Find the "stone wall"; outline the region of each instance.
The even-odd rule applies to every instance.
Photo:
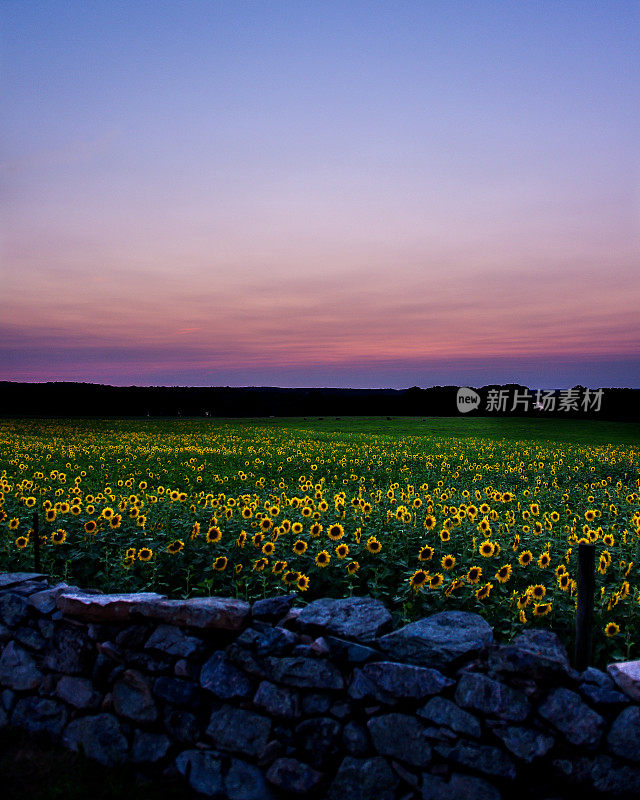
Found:
[[[249,604],[239,600],[215,598],[172,601],[155,594],[107,595],[49,583],[43,574],[0,574],[0,724],[45,732],[106,765],[130,762],[147,774],[181,775],[199,793],[223,800],[259,800],[296,797],[365,800],[545,798],[583,794],[640,797],[640,683],[633,664],[609,668],[609,675],[591,668],[579,675],[570,667],[565,650],[553,633],[530,629],[508,645],[495,645],[490,627],[477,614],[442,612],[392,631],[392,617],[381,602],[368,598],[317,601],[297,609],[292,595]]]

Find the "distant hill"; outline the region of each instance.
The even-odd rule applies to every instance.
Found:
[[[458,386],[414,387],[402,390],[384,389],[296,388],[260,387],[117,387],[99,384],[60,382],[37,383],[0,382],[0,416],[91,417],[156,416],[262,417],[267,416],[455,416],[459,414],[457,403]],[[478,407],[468,412],[468,416],[528,416],[640,421],[640,389],[605,388],[599,393],[577,386],[571,393],[557,390],[545,395],[542,409],[536,407],[536,391],[520,385],[486,386],[473,389],[479,396]]]

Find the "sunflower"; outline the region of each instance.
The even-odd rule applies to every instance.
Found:
[[[611,637],[615,636],[620,633],[620,628],[617,624],[613,622],[608,622],[604,629],[604,632],[607,637]]]
[[[531,603],[531,598],[529,594],[525,593],[518,598],[517,603],[517,608],[522,611],[525,608]]]
[[[297,582],[297,580],[300,575],[298,571],[287,570],[283,575],[282,579],[284,583],[288,586],[292,585]]]
[[[260,522],[260,529],[264,532],[268,532],[272,528],[273,524],[271,518],[267,517],[263,517]]]
[[[496,550],[495,544],[489,540],[485,540],[479,547],[479,554],[484,557],[488,558],[493,556]]]
[[[429,581],[430,577],[428,573],[425,570],[417,569],[410,578],[409,581],[411,588],[417,591],[425,585]]]
[[[135,547],[131,547],[127,549],[126,554],[126,558],[134,559],[136,555],[136,549]]]
[[[314,538],[319,537],[323,529],[323,525],[319,523],[315,523],[310,527],[309,531],[309,535]]]
[[[447,542],[450,540],[451,536],[450,531],[446,528],[444,528],[440,533],[440,538],[442,542]]]
[[[181,551],[184,547],[184,542],[180,540],[176,540],[172,542],[167,546],[167,552],[172,553],[170,554],[175,554]]]
[[[309,588],[310,580],[305,574],[300,574],[296,581],[296,585],[300,591],[305,591]]]
[[[278,560],[273,564],[272,569],[272,573],[279,575],[286,569],[287,565],[287,561]]]
[[[291,530],[293,534],[297,535],[301,534],[303,530],[303,526],[302,523],[298,522],[294,522],[291,527]]]
[[[20,536],[15,540],[15,544],[18,549],[23,549],[27,547],[28,543],[28,538],[24,536]]]
[[[376,554],[380,552],[382,548],[381,544],[376,538],[372,536],[367,540],[366,547],[369,552],[373,554]]]
[[[444,577],[441,573],[437,573],[431,577],[430,576],[429,583],[429,588],[434,589],[439,588],[444,582]]]
[[[589,521],[593,521],[596,517],[596,513],[594,509],[589,509],[585,512],[584,516],[585,520]]]
[[[236,546],[242,548],[245,546],[247,538],[247,532],[245,531],[241,531],[236,540]]]
[[[222,532],[219,527],[215,526],[211,526],[208,530],[206,536],[206,543],[215,543],[221,540],[222,536]],[[246,542],[246,532],[244,536]]]
[[[32,496],[30,496],[25,499],[25,505],[30,508],[36,505],[36,498]]]
[[[300,555],[306,552],[308,545],[305,541],[298,539],[293,545],[293,551],[299,555]]]
[[[441,562],[442,568],[447,571],[452,569],[455,566],[456,560],[455,556],[449,554],[442,557]]]
[[[252,536],[252,543],[254,547],[260,547],[264,539],[264,534],[260,532],[257,533]]]
[[[337,523],[333,523],[327,530],[327,535],[331,540],[336,541],[340,540],[344,535],[344,530],[343,526]]]
[[[145,562],[150,561],[153,556],[153,552],[151,548],[144,547],[139,550],[137,555],[139,560]]]
[[[356,573],[360,568],[360,565],[358,561],[353,561],[348,564],[347,563],[346,569],[348,573],[348,574],[352,575]]]
[[[225,570],[228,564],[228,558],[225,556],[218,556],[211,566],[214,571],[220,571],[220,572]]]
[[[241,514],[244,519],[248,519],[252,517],[252,513],[253,513],[250,507],[246,506],[242,508]]]
[[[51,534],[51,539],[52,543],[57,544],[61,544],[65,542],[67,537],[67,532],[63,529],[59,529]]]
[[[557,580],[559,588],[563,591],[569,590],[571,586],[571,579],[568,573],[563,573],[558,576]]]
[[[117,529],[121,526],[122,518],[121,514],[114,514],[109,520],[109,524],[111,529]]]
[[[108,520],[114,515],[114,511],[113,508],[109,507],[105,507],[101,513],[102,517]]]
[[[478,566],[472,566],[468,571],[466,575],[466,579],[469,583],[474,584],[478,583],[482,575],[482,568]]]
[[[528,566],[533,560],[533,555],[530,550],[526,550],[521,553],[518,559],[519,564],[522,566]]]
[[[275,544],[272,542],[268,542],[263,545],[262,550],[265,556],[272,556],[275,550]]]
[[[477,599],[482,600],[488,598],[491,591],[493,587],[492,583],[488,582],[478,589],[476,590],[475,595]]]
[[[501,567],[495,574],[495,578],[499,583],[503,584],[507,582],[511,578],[512,572],[512,568],[510,564],[508,564]]]
[[[344,559],[349,553],[349,547],[346,543],[342,543],[335,548],[335,553],[339,559]]]
[[[327,550],[322,550],[317,554],[315,558],[315,562],[317,566],[322,568],[327,567],[330,561],[331,557]]]
[[[421,548],[418,557],[419,561],[428,561],[433,557],[434,553],[434,548],[428,545]]]
[[[603,543],[609,547],[610,547],[614,546],[615,542],[614,538],[612,534],[606,534],[601,538],[603,539]]]
[[[268,560],[265,556],[261,558],[257,559],[254,563],[253,567],[253,571],[263,571],[268,564]]]
[[[53,509],[48,509],[45,514],[45,518],[47,522],[51,522],[55,521],[57,512]]]
[[[20,522],[18,518],[14,518],[10,520],[8,528],[13,531],[16,530],[19,526]]]
[[[538,603],[534,604],[533,615],[537,617],[545,616],[551,612],[552,608],[552,602],[548,602],[541,604]]]

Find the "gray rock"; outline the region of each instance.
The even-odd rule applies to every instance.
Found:
[[[54,737],[59,737],[67,720],[67,710],[65,706],[56,700],[34,696],[28,696],[17,701],[11,717],[11,724],[16,727],[22,728],[32,733],[46,732]]]
[[[640,702],[640,660],[636,661],[613,663],[607,666],[608,673],[612,677],[619,689],[629,696],[633,701]]]
[[[555,676],[562,677],[569,676],[577,678],[577,673],[571,668],[566,650],[557,634],[547,630],[539,629],[530,629],[517,636],[510,644],[499,647],[491,653],[490,665],[493,670],[498,672],[517,673],[538,678],[551,677]]]
[[[224,788],[222,776],[222,761],[209,751],[199,750],[186,750],[179,754],[175,760],[175,765],[179,773],[188,780],[189,785],[198,793],[211,797],[220,798],[224,797]]]
[[[299,641],[298,635],[284,628],[273,627],[265,624],[256,622],[253,627],[245,629],[236,640],[236,645],[250,649],[259,656],[274,655],[284,655],[290,652]]]
[[[36,573],[18,572],[16,573],[4,573],[0,574],[0,591],[8,589],[30,581],[39,581],[48,577],[41,573]]]
[[[58,681],[55,693],[58,697],[76,708],[85,710],[97,708],[102,698],[100,694],[94,690],[92,683],[87,679],[78,677],[64,676]]]
[[[251,611],[252,617],[255,619],[274,622],[281,619],[288,613],[298,594],[293,594],[274,597],[256,601],[253,605]]]
[[[192,707],[197,705],[198,697],[198,691],[196,686],[191,682],[169,677],[159,677],[154,683],[153,690],[154,695],[174,705],[184,707]]]
[[[36,651],[42,651],[44,648],[46,643],[44,638],[39,631],[29,627],[20,627],[15,632],[15,637],[18,642],[29,649]]]
[[[493,641],[491,626],[477,614],[459,611],[447,611],[438,613],[410,624],[381,638],[378,643],[382,649],[398,660],[438,668],[445,668],[462,660],[470,658],[484,652]]]
[[[16,696],[14,691],[8,689],[4,689],[0,694],[0,706],[8,712],[12,710],[15,700]]]
[[[258,767],[239,759],[233,758],[224,781],[226,796],[231,800],[273,800],[273,795],[265,780],[263,773]]]
[[[152,599],[148,601],[143,601],[141,612],[147,618],[161,620],[173,625],[205,629],[241,630],[250,612],[250,605],[244,601],[237,598],[203,597],[178,600]]]
[[[579,691],[581,695],[592,703],[597,706],[625,705],[631,702],[629,697],[625,694],[614,689],[588,683],[584,683],[579,686]]]
[[[396,787],[399,781],[384,758],[378,757],[367,759],[358,759],[348,756],[342,761],[337,774],[330,787],[327,800],[394,800]]]
[[[363,666],[362,671],[364,676],[386,695],[396,699],[404,698],[421,699],[437,694],[446,688],[455,684],[454,680],[446,677],[435,669],[393,662],[376,662]]]
[[[131,668],[135,668],[142,672],[152,674],[150,675],[165,674],[171,670],[171,661],[169,657],[161,657],[145,652],[135,652],[130,654],[127,660],[127,665]]]
[[[292,758],[278,758],[271,766],[266,775],[267,781],[285,793],[301,796],[305,796],[316,788],[323,778],[322,774],[303,763]]]
[[[282,658],[268,657],[267,662],[269,676],[273,681],[300,688],[313,689],[341,689],[345,686],[342,675],[334,665],[325,660],[297,657],[286,657]]]
[[[41,614],[46,615],[53,613],[56,609],[56,601],[59,594],[70,588],[65,583],[60,583],[54,587],[42,590],[33,594],[28,597],[28,604]]]
[[[613,689],[615,685],[613,679],[604,672],[593,667],[588,667],[584,672],[580,673],[580,679],[582,683],[594,684],[603,688]]]
[[[373,681],[366,677],[362,669],[356,668],[353,672],[352,678],[348,690],[348,696],[354,700],[372,703],[393,703],[393,698],[378,687]]]
[[[167,707],[164,716],[164,724],[165,728],[172,738],[180,742],[189,743],[194,743],[200,738],[200,726],[196,718],[192,713],[171,707]]]
[[[12,639],[14,635],[12,631],[7,627],[4,624],[0,623],[0,644],[4,644]]]
[[[145,611],[149,603],[155,600],[160,601],[164,596],[153,593],[105,594],[95,594],[80,590],[65,590],[56,597],[56,606],[63,614],[90,622],[104,622],[128,621],[132,614],[145,615]]]
[[[199,682],[202,688],[210,692],[220,699],[247,698],[252,694],[252,683],[227,657],[223,651],[216,651],[207,661],[202,668],[199,677]]]
[[[200,640],[194,637],[186,635],[176,627],[172,625],[159,625],[147,640],[145,646],[146,649],[153,649],[169,655],[178,656],[185,658],[196,652],[201,646]]]
[[[212,713],[206,732],[218,749],[230,752],[235,752],[251,756],[258,756],[266,745],[271,729],[271,721],[267,718],[249,711],[226,705]]]
[[[509,757],[499,748],[468,741],[459,741],[452,747],[445,745],[436,745],[435,749],[437,753],[455,763],[487,775],[514,780],[517,774],[515,766]]]
[[[29,613],[29,608],[27,600],[19,594],[9,593],[0,596],[0,619],[10,628],[15,628],[25,622]]]
[[[494,732],[512,754],[528,763],[547,754],[555,744],[555,740],[553,736],[540,731],[518,726],[511,726],[504,729],[495,728]]]
[[[327,713],[331,707],[332,703],[330,695],[318,693],[311,693],[303,697],[302,702],[302,710],[305,715],[321,715]]]
[[[18,691],[33,689],[39,686],[43,677],[31,655],[14,642],[11,642],[5,646],[0,659],[0,684],[11,689]]]
[[[32,594],[49,588],[49,584],[47,580],[31,580],[19,584],[11,588],[11,592],[27,598]]]
[[[432,755],[431,748],[427,741],[424,728],[414,716],[395,713],[372,718],[368,723],[368,727],[375,750],[381,755],[386,756],[403,761],[417,767],[425,767],[430,763]]]
[[[379,652],[371,647],[363,644],[331,636],[323,637],[328,647],[330,656],[333,660],[345,662],[349,664],[362,664],[374,660],[379,660],[383,658]]]
[[[455,701],[461,707],[474,709],[484,714],[510,721],[523,721],[530,713],[530,703],[522,693],[488,677],[475,673],[464,673],[460,679],[455,694]]]
[[[293,719],[300,716],[300,705],[298,693],[283,687],[279,687],[267,681],[263,681],[259,686],[253,701],[254,705],[264,710],[271,716],[280,717],[286,719]]]
[[[550,723],[565,736],[570,743],[580,747],[596,747],[601,739],[605,722],[603,718],[582,701],[578,694],[565,688],[559,688],[552,691],[538,709],[539,715]]]
[[[150,733],[145,731],[137,730],[134,733],[131,755],[131,760],[135,763],[156,763],[166,756],[171,743],[168,737],[162,734]]]
[[[295,740],[297,748],[305,760],[315,768],[322,769],[330,759],[338,754],[341,735],[341,725],[334,719],[327,717],[320,717],[303,721],[295,729]]]
[[[422,800],[459,800],[463,798],[467,800],[501,800],[501,795],[498,789],[483,779],[472,776],[454,773],[448,782],[442,778],[435,775],[423,774],[422,793]]]
[[[445,726],[455,732],[477,738],[481,737],[481,725],[477,718],[470,713],[461,709],[453,701],[438,697],[432,697],[426,705],[417,711],[418,715],[438,725]]]
[[[346,724],[343,730],[342,737],[344,748],[349,755],[360,757],[364,756],[370,751],[369,738],[365,727],[358,722],[352,721]]]
[[[607,742],[609,750],[616,755],[635,762],[640,762],[640,708],[634,706],[625,709],[615,718],[607,737]]]
[[[371,642],[391,627],[392,619],[391,614],[381,601],[368,597],[351,597],[339,599],[324,598],[314,601],[301,610],[296,620],[296,626],[303,630],[323,631],[337,636],[362,642]]]
[[[124,763],[127,759],[128,742],[123,734],[118,720],[112,714],[99,714],[94,716],[85,716],[70,722],[64,733],[63,741],[66,746],[75,751],[82,750],[86,756],[106,766],[112,766]]]
[[[118,715],[137,722],[154,722],[158,716],[158,712],[154,702],[149,684],[142,674],[134,670],[126,670],[123,674],[121,679],[116,682],[112,691],[112,697],[114,709]]]
[[[58,624],[54,628],[51,647],[46,653],[43,664],[49,670],[68,675],[81,675],[86,674],[90,671],[94,657],[94,647],[85,631],[76,626]]]
[[[640,797],[640,770],[630,766],[617,764],[609,756],[599,755],[593,761],[591,768],[591,779],[596,790],[608,796]]]

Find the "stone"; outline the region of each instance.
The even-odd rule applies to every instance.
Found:
[[[134,668],[138,670],[153,675],[170,673],[171,667],[171,661],[170,657],[164,657],[151,654],[147,652],[135,652],[128,655],[127,664],[130,668]]]
[[[30,581],[26,581],[14,586],[10,590],[11,592],[18,594],[26,598],[35,593],[49,588],[49,584],[47,580],[32,580]]]
[[[500,738],[504,745],[513,755],[527,763],[531,763],[536,758],[545,756],[555,744],[554,736],[530,728],[517,726],[511,726],[504,729],[494,727],[494,734]]]
[[[86,756],[106,766],[113,766],[124,763],[127,759],[128,745],[117,718],[110,714],[103,713],[93,716],[84,716],[69,723],[64,732],[63,742],[66,746],[75,751],[82,750]]]
[[[607,671],[614,681],[618,688],[636,702],[640,702],[640,660],[635,661],[613,663],[608,665]]]
[[[3,644],[9,641],[13,638],[13,632],[7,627],[4,624],[0,623],[0,644]]]
[[[153,692],[155,696],[163,700],[176,706],[185,707],[195,707],[198,703],[198,691],[196,686],[191,682],[169,677],[161,677],[156,679],[153,685]]]
[[[63,614],[90,622],[117,622],[128,621],[132,614],[144,615],[148,604],[154,601],[161,601],[164,596],[154,593],[147,592],[123,594],[94,594],[79,590],[73,591],[64,591],[59,594],[56,600],[57,607]]]
[[[595,789],[607,796],[640,797],[640,770],[630,766],[617,764],[609,756],[601,755],[596,757],[592,763],[590,776]]]
[[[410,764],[417,767],[424,767],[428,765],[432,756],[431,748],[427,741],[424,728],[414,716],[397,713],[393,713],[373,718],[367,724],[375,750],[381,755],[390,757]]]
[[[9,593],[0,596],[0,619],[10,628],[15,628],[25,622],[29,614],[29,608],[27,600],[19,594]]]
[[[593,667],[589,667],[583,672],[579,676],[581,682],[590,684],[594,684],[603,688],[613,689],[615,684],[612,677],[604,672]]]
[[[224,788],[222,774],[222,762],[216,755],[209,751],[201,750],[185,750],[179,754],[175,760],[175,765],[179,773],[186,778],[192,789],[206,796],[220,798],[224,797]]]
[[[115,642],[118,647],[124,649],[138,649],[142,648],[152,632],[161,626],[155,627],[154,623],[148,624],[139,624],[129,625],[121,629],[116,635]],[[172,626],[168,626],[174,631],[180,631]]]
[[[422,699],[439,693],[445,688],[455,685],[455,681],[446,677],[438,671],[431,668],[393,662],[385,662],[381,661],[365,665],[362,669],[364,676],[370,681],[386,696],[396,699]]]
[[[176,626],[184,626],[202,629],[212,629],[237,630],[241,629],[250,613],[250,605],[245,601],[234,598],[208,597],[202,597],[182,600],[151,599],[142,603],[142,613],[147,618],[160,620]]]
[[[259,600],[253,603],[251,611],[252,617],[255,619],[272,622],[278,621],[288,613],[298,595],[296,593]]]
[[[464,673],[459,680],[455,695],[455,702],[463,708],[470,708],[500,719],[517,722],[525,720],[530,712],[530,703],[524,694],[484,675],[476,673]]]
[[[35,651],[42,651],[45,647],[45,640],[39,631],[29,627],[20,627],[15,632],[15,637],[18,642],[28,648]]]
[[[321,715],[327,713],[331,707],[331,698],[328,694],[312,693],[303,697],[302,702],[302,710],[305,715]]]
[[[640,708],[634,706],[625,709],[615,718],[608,733],[607,740],[608,749],[616,755],[634,762],[640,762]]]
[[[12,709],[16,697],[15,692],[9,689],[4,689],[0,694],[0,707],[4,708],[8,713]]]
[[[395,790],[399,782],[398,778],[394,773],[384,758],[380,757],[365,759],[357,759],[347,755],[343,760],[328,792],[328,800],[395,800]]]
[[[487,775],[511,780],[515,779],[517,774],[515,766],[511,760],[503,751],[498,748],[469,741],[460,740],[452,746],[442,745],[436,745],[435,750],[441,756],[460,765]]]
[[[300,705],[298,693],[283,687],[279,687],[267,681],[260,682],[260,684],[253,700],[253,704],[264,710],[271,716],[279,717],[285,719],[293,719],[300,716]]]
[[[200,726],[197,719],[192,713],[171,707],[167,707],[164,716],[164,724],[165,728],[172,738],[184,743],[194,743],[200,738]]]
[[[126,670],[115,684],[112,691],[112,699],[115,712],[119,715],[136,722],[154,722],[158,716],[158,712],[152,696],[151,690],[147,681],[142,674],[134,670]]]
[[[295,687],[310,689],[343,689],[344,683],[342,675],[334,665],[325,660],[297,657],[286,657],[282,658],[268,657],[267,664],[269,677],[274,681]]]
[[[366,645],[332,636],[327,636],[323,638],[328,647],[330,656],[333,660],[345,662],[349,664],[362,664],[374,660],[380,660],[384,657],[375,649]]]
[[[301,610],[296,620],[296,626],[302,630],[320,631],[361,642],[370,642],[391,628],[392,620],[391,614],[381,601],[370,597],[349,597],[340,599],[324,598],[313,601]]]
[[[53,587],[42,590],[29,596],[27,602],[32,607],[41,614],[48,615],[54,612],[57,607],[56,601],[58,596],[64,591],[70,588],[66,583],[60,583]]]
[[[625,694],[614,689],[588,683],[584,683],[579,686],[579,691],[581,695],[595,705],[600,706],[625,705],[631,702],[630,698]]]
[[[5,646],[0,659],[0,684],[16,691],[23,691],[37,688],[42,680],[42,675],[31,655],[14,642],[11,642]]]
[[[226,705],[212,713],[206,732],[218,749],[257,757],[266,746],[271,729],[271,720],[253,712]]]
[[[9,718],[7,712],[0,705],[0,729],[1,729],[8,726],[9,724]]]
[[[44,574],[38,573],[16,572],[18,573],[4,573],[0,574],[0,591],[31,581],[39,581],[48,577]]]
[[[248,698],[252,693],[252,684],[249,678],[244,674],[231,662],[223,651],[216,651],[206,662],[200,671],[199,682],[201,687],[221,699]]]
[[[297,748],[307,762],[316,768],[322,769],[330,759],[337,755],[339,749],[341,730],[341,725],[334,719],[327,717],[307,719],[300,723],[295,730],[295,739]]]
[[[146,642],[145,649],[153,649],[172,656],[179,656],[185,658],[196,652],[202,646],[200,640],[194,637],[186,635],[178,628],[172,625],[158,625]]]
[[[501,646],[491,653],[490,666],[495,672],[519,673],[537,678],[562,677],[568,676],[578,678],[577,673],[571,668],[566,650],[557,634],[547,630],[539,629],[530,629],[517,636],[510,644]]]
[[[579,747],[593,748],[599,744],[603,731],[605,722],[603,718],[582,701],[578,694],[565,688],[559,688],[550,692],[546,699],[538,708],[538,714],[561,732],[570,743]]]
[[[440,726],[445,726],[455,732],[477,738],[481,737],[481,726],[479,720],[472,714],[459,708],[453,701],[440,697],[433,697],[420,709],[416,713],[420,716]]]
[[[16,727],[22,728],[32,733],[47,733],[53,737],[59,737],[66,723],[68,713],[66,707],[57,700],[35,696],[29,696],[18,700],[11,716],[11,724]]]
[[[379,638],[378,645],[387,653],[397,660],[441,669],[449,667],[486,651],[493,640],[492,630],[488,623],[475,613],[456,611],[447,611],[438,613],[409,624],[398,630]]]
[[[79,709],[85,710],[97,708],[103,698],[99,693],[95,691],[90,680],[79,677],[63,676],[58,682],[55,692],[56,696],[67,703]]]
[[[342,733],[342,739],[344,747],[348,754],[358,757],[364,756],[370,751],[369,739],[366,728],[358,722],[350,721],[345,726]]]
[[[135,763],[156,763],[166,756],[171,744],[170,740],[166,735],[146,732],[147,731],[136,730],[134,734],[131,753],[131,760]]]
[[[259,767],[234,757],[231,761],[229,769],[224,781],[226,796],[229,800],[273,800],[273,794],[267,784],[264,776]]]
[[[289,794],[304,796],[313,791],[322,781],[323,775],[306,764],[291,758],[277,758],[266,773],[266,780],[284,793]]]
[[[498,789],[488,782],[478,777],[454,773],[448,782],[439,776],[428,774],[423,774],[422,791],[422,800],[459,800],[463,798],[467,800],[501,800],[501,795]]]
[[[298,636],[293,632],[283,628],[274,627],[261,623],[254,623],[253,627],[245,629],[236,640],[236,645],[248,648],[260,656],[273,655],[284,655],[290,652],[299,640]]]
[[[67,624],[63,625],[57,624],[54,629],[51,646],[44,657],[43,666],[50,670],[68,675],[84,675],[90,672],[94,658],[94,647],[86,633],[82,628]]]

